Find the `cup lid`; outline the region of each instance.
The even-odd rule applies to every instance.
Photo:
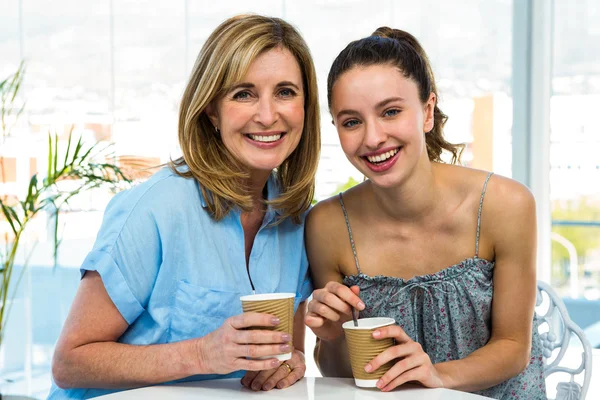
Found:
[[[362,318],[358,319],[358,326],[354,326],[354,321],[352,320],[346,322],[342,325],[343,329],[348,330],[368,330],[390,325],[395,323],[395,320],[393,318],[383,317],[373,317],[371,318]]]
[[[269,293],[267,294],[256,294],[241,296],[240,299],[242,301],[255,301],[276,300],[292,298],[295,298],[295,293]]]

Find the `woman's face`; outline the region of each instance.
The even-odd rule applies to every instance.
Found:
[[[301,71],[297,59],[285,48],[281,47],[269,50],[258,56],[251,64],[245,77],[220,99],[206,109],[212,123],[219,129],[223,143],[230,153],[251,171],[270,171],[280,166],[296,148],[302,135],[304,122],[304,91]]]
[[[384,187],[390,187],[401,183],[419,163],[429,162],[426,150],[424,134],[433,128],[433,111],[436,97],[432,94],[425,105],[420,101],[417,84],[411,79],[406,78],[396,67],[388,65],[374,65],[366,67],[355,67],[341,75],[333,86],[331,109],[334,124],[338,132],[342,148],[351,163],[376,185]]]

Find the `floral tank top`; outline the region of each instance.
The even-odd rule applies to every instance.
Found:
[[[356,285],[360,287],[360,296],[367,307],[360,313],[361,317],[375,317],[382,316],[394,318],[407,335],[420,344],[434,364],[442,362],[461,359],[487,344],[491,335],[491,308],[493,296],[493,271],[495,263],[478,257],[481,214],[485,192],[491,172],[485,180],[479,205],[475,246],[475,256],[433,274],[414,277],[408,280],[396,277],[382,276],[368,276],[361,272],[347,212],[344,205],[342,193],[339,194],[340,203],[344,214],[357,269],[357,274],[345,277],[343,283],[349,286]],[[525,370],[518,375],[493,387],[477,392],[477,394],[497,399],[507,400],[511,399],[546,400],[543,366],[542,349],[538,331],[538,322],[534,314],[530,361]]]

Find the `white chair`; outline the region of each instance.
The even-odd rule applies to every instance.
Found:
[[[548,284],[538,281],[537,289],[536,313],[539,319],[540,335],[543,352],[545,378],[555,373],[565,373],[571,375],[570,382],[559,382],[557,386],[556,400],[584,400],[590,383],[592,368],[592,353],[591,346],[583,332],[570,318],[563,302]],[[582,344],[581,362],[578,367],[574,368],[561,365],[573,334]],[[574,377],[583,373],[583,386],[576,382]]]

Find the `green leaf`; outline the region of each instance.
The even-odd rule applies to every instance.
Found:
[[[72,129],[71,132],[69,135],[68,139],[67,148],[64,159],[64,166],[66,167],[68,163],[68,158],[70,150],[72,139]]]
[[[17,235],[17,230],[14,223],[12,216],[14,212],[11,207],[7,206],[0,199],[0,205],[5,216],[15,235]]]
[[[46,179],[49,183],[52,179],[52,175],[53,177],[52,170],[52,157],[53,159],[52,150],[53,148],[52,143],[52,136],[49,132],[48,135],[48,153],[47,158],[48,156],[48,162],[47,175]]]
[[[58,142],[59,142],[58,138],[58,134],[55,134],[54,143],[54,150],[53,163],[54,179],[55,181],[57,177],[56,175],[57,171],[58,157]]]

